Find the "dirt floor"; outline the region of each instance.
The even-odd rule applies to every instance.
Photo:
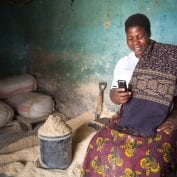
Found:
[[[39,149],[37,133],[38,126],[31,131],[25,132],[21,128],[17,122],[14,122],[5,127],[0,129],[0,177],[60,177],[79,177],[80,175],[82,164],[86,153],[87,147],[91,139],[97,131],[92,127],[87,125],[95,119],[95,115],[90,112],[86,112],[78,116],[66,122],[72,129],[72,160],[70,166],[66,170],[52,169],[48,169],[40,168],[39,165],[40,150]],[[101,117],[111,117],[111,115],[104,115]],[[176,177],[177,175],[173,174],[169,177]]]
[[[37,133],[35,129],[32,131],[26,132],[22,131],[18,124],[14,123],[5,128],[0,129],[0,177],[59,177],[79,177],[81,168],[84,158],[88,144],[90,140],[96,132],[96,130],[88,125],[88,123],[94,120],[94,114],[90,112],[86,112],[81,115],[70,120],[66,122],[72,129],[73,134],[72,139],[72,161],[70,165],[66,170],[52,169],[47,169],[39,168],[37,163],[40,156]]]

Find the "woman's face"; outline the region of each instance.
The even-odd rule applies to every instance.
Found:
[[[137,26],[133,27],[128,28],[127,33],[126,31],[127,44],[130,49],[134,52],[136,57],[139,58],[141,58],[143,54],[143,53],[147,47],[149,43],[150,38],[143,27]]]

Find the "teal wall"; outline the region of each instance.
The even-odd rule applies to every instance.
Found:
[[[109,96],[109,89],[114,67],[119,58],[129,52],[125,42],[124,23],[125,19],[130,15],[137,12],[146,14],[150,19],[152,27],[152,38],[158,41],[163,42],[177,44],[177,0],[82,0],[33,0],[32,3],[22,6],[17,6],[6,3],[1,3],[0,8],[0,23],[1,27],[0,34],[0,62],[1,76],[23,73],[27,72],[33,74],[38,80],[38,87],[42,92],[46,92],[54,97],[56,101],[56,108],[70,117],[85,111],[94,111],[98,94],[98,81],[104,81],[108,82],[108,87],[105,94],[105,109],[112,110],[116,108],[110,103]]]

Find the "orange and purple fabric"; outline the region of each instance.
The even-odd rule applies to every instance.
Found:
[[[171,132],[171,133],[164,131],[157,133],[155,137],[151,137],[147,138],[135,136],[130,135],[122,133],[117,130],[118,118],[112,120],[106,125],[94,136],[89,145],[87,151],[82,170],[81,177],[147,177],[166,177],[175,167],[177,163],[177,131]]]

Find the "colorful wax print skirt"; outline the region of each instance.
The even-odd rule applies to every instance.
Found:
[[[146,138],[125,134],[117,131],[116,127],[118,123],[118,118],[113,119],[99,131],[97,133],[92,139],[88,147],[86,155],[84,162],[81,176],[84,177],[147,177],[145,176],[154,177],[167,177],[174,169],[177,163],[177,131],[172,132],[174,133],[169,133],[165,131],[160,132],[154,137],[150,137]]]

